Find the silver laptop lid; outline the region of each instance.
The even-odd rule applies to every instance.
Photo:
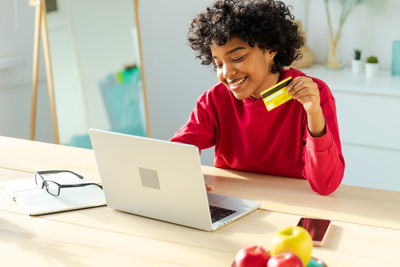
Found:
[[[192,145],[181,144],[148,138],[121,134],[98,130],[90,129],[89,132],[95,155],[108,206],[115,209],[161,220],[205,230],[212,230],[211,220],[204,180],[202,173],[198,148]]]

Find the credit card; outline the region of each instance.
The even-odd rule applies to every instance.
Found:
[[[286,102],[292,98],[286,90],[287,85],[292,81],[292,77],[288,77],[288,78],[261,92],[261,96],[268,111],[270,111]]]

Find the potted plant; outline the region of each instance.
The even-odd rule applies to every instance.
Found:
[[[354,56],[352,62],[352,71],[354,74],[358,74],[362,73],[363,63],[361,60],[361,50],[359,49],[354,49]]]
[[[377,73],[379,68],[378,59],[376,56],[369,56],[366,61],[365,69],[367,78],[368,77],[371,77],[376,76]]]

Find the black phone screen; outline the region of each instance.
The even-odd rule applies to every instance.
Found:
[[[306,218],[301,218],[298,224],[298,226],[300,226],[304,228],[309,232],[311,236],[313,241],[322,241],[331,222],[332,221],[324,219]]]

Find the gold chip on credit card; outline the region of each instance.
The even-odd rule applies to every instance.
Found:
[[[261,96],[268,111],[270,111],[275,108],[286,102],[292,98],[286,89],[287,85],[292,81],[292,77],[288,77],[288,78],[261,92]]]

